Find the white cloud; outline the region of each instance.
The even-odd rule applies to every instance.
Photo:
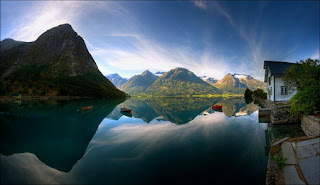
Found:
[[[236,59],[240,62],[235,66],[229,65],[236,60],[233,56],[225,56],[216,50],[218,49],[206,44],[204,49],[200,51],[195,51],[192,47],[192,42],[187,44],[174,47],[165,45],[161,42],[145,37],[139,21],[135,19],[135,15],[122,7],[116,2],[111,1],[103,2],[86,2],[64,1],[62,2],[38,2],[35,7],[31,8],[28,14],[17,18],[18,25],[5,36],[18,40],[27,41],[33,41],[40,35],[47,30],[60,24],[70,23],[73,27],[84,39],[99,68],[103,74],[112,73],[116,71],[125,77],[130,77],[134,71],[143,71],[147,69],[154,71],[166,71],[178,67],[184,67],[192,71],[197,75],[202,75],[211,76],[220,79],[226,74],[232,72],[240,72],[241,69],[244,73],[251,71],[254,77],[263,75],[262,70],[262,65],[258,65],[264,60],[261,54],[262,48],[262,41],[255,41],[243,28],[239,28],[231,16],[218,4],[213,2],[221,14],[225,16],[232,26],[239,30],[240,35],[248,42],[252,54],[241,59]],[[95,13],[99,11],[115,16],[121,20],[126,30],[111,31],[106,32],[99,28],[94,33],[94,37],[91,32],[78,29],[83,23],[84,18],[90,17],[91,13]],[[126,48],[121,46],[116,46],[104,41],[104,36],[121,39],[125,38],[131,47]],[[203,9],[207,8],[206,1],[194,1],[195,6]],[[92,26],[102,26],[93,24],[87,29],[92,30]],[[250,71],[247,66],[251,67]]]
[[[320,59],[319,55],[320,51],[318,50],[316,50],[312,56],[309,58],[314,59],[318,59],[319,60]]]
[[[114,48],[108,48],[96,47],[91,50],[92,55],[104,61],[107,61],[108,65],[123,71],[129,71],[133,69],[142,71],[146,69],[153,71],[167,71],[176,67],[183,67],[188,69],[199,75],[203,75],[212,76],[216,78],[222,78],[225,74],[231,72],[227,64],[228,58],[226,57],[218,57],[213,51],[205,50],[196,52],[187,47],[178,47],[174,48],[165,46],[158,42],[137,34],[112,34],[116,37],[122,37],[126,36],[132,38],[130,43],[133,47],[133,49]],[[99,69],[104,73],[103,69]]]
[[[60,24],[68,23],[72,23],[77,15],[77,11],[72,11],[76,8],[73,6],[79,6],[83,3],[73,4],[69,2],[62,2],[58,3],[54,2],[42,2],[33,7],[28,15],[23,17],[24,18],[19,17],[19,24],[5,36],[7,37],[14,38],[14,39],[24,41],[33,41],[41,34],[47,30]]]
[[[173,140],[176,142],[186,142],[190,136],[197,132],[201,133],[201,136],[208,138],[214,133],[220,133],[225,132],[223,128],[230,124],[230,121],[235,118],[226,118],[223,113],[218,113],[205,116],[198,116],[193,120],[186,124],[181,125],[177,125],[166,121],[161,123],[155,124],[125,124],[109,129],[99,129],[98,132],[101,132],[88,144],[94,146],[93,150],[100,148],[110,148],[106,146],[120,146],[127,143],[135,142],[134,150],[139,152],[135,155],[128,158],[124,158],[120,157],[117,159],[126,160],[135,160],[142,157],[150,152],[152,152],[156,143],[157,148],[167,145]],[[225,124],[221,124],[223,119]],[[112,135],[112,139],[108,138]],[[240,118],[244,120],[246,119]],[[243,124],[244,126],[247,124]]]
[[[242,25],[242,24],[236,22],[235,20],[218,2],[214,1],[213,6],[217,12],[221,14],[239,34],[242,39],[247,43],[248,51],[247,53],[244,53],[244,57],[241,59],[237,59],[242,61],[240,61],[240,66],[238,66],[239,69],[261,80],[262,80],[264,74],[262,65],[264,60],[267,60],[266,56],[267,56],[266,50],[262,47],[265,39],[265,35],[258,35],[256,30],[254,29],[249,29],[252,27],[247,27]],[[247,69],[250,68],[250,70]]]
[[[201,0],[196,0],[195,2],[194,0],[194,5],[199,8],[205,10],[207,9],[207,6],[205,1]]]
[[[100,9],[106,12],[111,12],[115,14],[121,13],[123,11],[116,11],[119,9],[114,2],[97,2],[75,1],[63,1],[59,2],[55,1],[48,1],[46,2],[37,2],[34,6],[30,8],[27,15],[17,16],[16,21],[14,21],[18,23],[15,28],[5,35],[5,38],[12,38],[16,40],[27,41],[32,41],[36,40],[39,36],[47,30],[61,24],[70,23],[74,28],[78,26],[78,22],[84,16],[88,16],[91,12],[96,11]]]

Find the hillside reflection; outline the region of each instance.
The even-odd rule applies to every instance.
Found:
[[[209,98],[132,98],[125,101],[84,100],[66,101],[45,101],[47,102],[35,101],[19,102],[15,104],[0,104],[0,153],[5,156],[11,156],[12,154],[28,152],[34,154],[45,164],[60,171],[67,172],[83,157],[89,143],[96,132],[100,123],[106,118],[119,121],[115,124],[120,125],[126,121],[118,119],[123,117],[127,117],[120,112],[120,107],[124,106],[133,110],[132,117],[142,119],[137,121],[141,123],[149,123],[153,121],[169,124],[174,123],[178,125],[189,123],[199,115],[205,116],[210,114],[213,119],[217,119],[216,111],[211,109],[211,105],[218,104],[224,105],[222,111],[224,115],[231,117],[243,116],[252,114],[258,107],[253,104],[246,104],[242,98],[235,99]],[[81,107],[93,105],[94,110],[82,111]]]
[[[45,102],[35,101],[23,102],[19,104],[13,104],[1,105],[0,126],[0,153],[6,155],[11,155],[17,153],[29,152],[34,154],[44,163],[51,167],[64,172],[70,171],[73,166],[83,155],[88,145],[102,120],[115,108],[115,106],[122,102],[121,100],[113,101],[89,100],[77,100],[75,101],[59,101]],[[81,107],[87,106],[92,104],[95,109],[87,111],[81,111]]]
[[[177,124],[185,124],[193,120],[196,116],[200,115],[204,115],[211,114],[218,110],[213,110],[211,107],[212,105],[219,104],[223,106],[222,111],[225,115],[229,117],[234,116],[243,116],[251,114],[258,109],[258,106],[252,103],[250,104],[246,104],[244,98],[233,98],[229,99],[217,98],[131,98],[120,104],[105,118],[116,120],[118,120],[124,115],[120,113],[120,108],[124,107],[132,109],[132,117],[142,119],[144,122],[149,123],[154,120],[161,121],[165,120]]]

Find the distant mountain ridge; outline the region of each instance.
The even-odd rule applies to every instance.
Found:
[[[157,75],[155,76],[160,76],[166,73],[164,72],[159,71],[153,74]]]
[[[38,37],[36,41],[32,42],[20,42],[9,39],[1,40],[1,52],[0,73],[1,81],[0,94],[23,94],[34,95],[63,96],[69,95],[74,96],[99,97],[109,98],[120,97],[126,97],[125,93],[120,91],[106,78],[102,75],[87,48],[82,37],[77,34],[73,29],[70,24],[63,24],[48,30]]]
[[[15,40],[8,38],[0,42],[0,46],[1,52],[3,52],[17,46],[27,44],[28,42],[15,41]]]
[[[192,95],[219,94],[223,93],[240,94],[244,93],[245,89],[248,88],[252,90],[256,90],[258,88],[266,90],[266,84],[263,82],[253,78],[249,75],[241,74],[232,74],[230,73],[224,76],[221,80],[217,80],[211,77],[205,76],[197,76],[192,72],[187,69],[178,67],[165,73],[161,72],[157,72],[156,74],[162,74],[158,77],[147,70],[140,75],[136,75],[129,79],[120,89],[131,95],[143,94],[159,96],[169,96]]]
[[[213,77],[203,76],[199,76],[199,78],[212,85],[216,83],[217,83],[218,80],[214,79]]]
[[[198,77],[192,72],[184,68],[180,68],[178,67],[167,72],[161,76],[145,91],[147,94],[160,95],[166,95],[170,96],[181,95],[208,94],[218,93],[220,91],[218,89],[210,85],[202,80]]]
[[[252,90],[256,90],[258,88],[265,90],[266,90],[266,84],[263,82],[256,79],[255,79],[249,75],[239,74],[232,74],[230,73],[226,75],[223,78],[213,85],[219,89],[224,92],[231,93],[244,93],[245,89],[248,88]]]
[[[145,93],[146,89],[154,83],[154,82],[158,77],[152,73],[148,70],[146,70],[140,75],[135,75],[131,78],[124,84],[120,87],[120,89],[127,93],[131,95],[142,93]]]
[[[106,75],[106,79],[107,77],[116,87],[120,87],[129,80],[125,78],[122,78],[119,74],[115,73],[113,74]]]

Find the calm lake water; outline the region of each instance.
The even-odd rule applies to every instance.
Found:
[[[0,128],[1,184],[26,184],[30,183],[47,184],[188,184],[211,184],[215,183],[234,184],[265,184],[267,158],[265,149],[267,124],[258,122],[257,106],[253,104],[246,104],[242,98],[235,99],[209,98],[155,98],[144,99],[133,98],[123,101],[82,100],[66,101],[26,101],[9,104],[0,104]],[[119,109],[123,106],[133,109],[133,114],[122,114]],[[215,111],[210,108],[215,104],[223,105],[222,111]],[[80,111],[81,107],[93,105],[94,109],[90,111]]]

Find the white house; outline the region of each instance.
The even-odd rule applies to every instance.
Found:
[[[287,86],[285,86],[284,81],[283,83],[282,77],[284,74],[285,70],[289,68],[290,66],[294,64],[294,63],[285,62],[273,61],[264,61],[265,77],[263,82],[267,82],[267,99],[271,100],[272,101],[287,101],[296,94],[296,90],[292,91],[292,90],[289,91]]]

